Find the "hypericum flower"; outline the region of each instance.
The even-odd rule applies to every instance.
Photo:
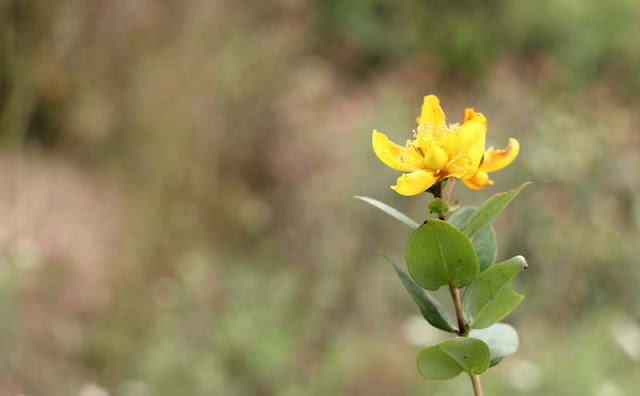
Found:
[[[390,141],[387,136],[374,129],[372,137],[372,144],[375,153],[382,162],[391,168],[408,173],[401,175],[393,189],[401,195],[410,196],[424,192],[437,182],[449,178],[462,179],[469,188],[478,189],[493,183],[489,178],[487,173],[503,168],[513,161],[519,152],[519,143],[510,137],[508,147],[504,150],[495,151],[491,147],[483,156],[487,126],[487,122],[484,116],[473,109],[465,109],[463,116],[463,124],[447,124],[444,113],[436,96],[431,95],[424,98],[420,116],[416,119],[418,126],[414,133],[414,141],[408,140],[404,148]]]

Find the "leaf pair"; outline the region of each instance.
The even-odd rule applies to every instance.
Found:
[[[429,379],[444,379],[453,378],[463,371],[471,373],[480,373],[500,362],[505,356],[515,353],[518,347],[518,336],[516,330],[508,324],[497,323],[487,328],[470,330],[469,338],[456,338],[426,349],[422,351],[418,358],[418,368],[422,375]],[[457,329],[452,325],[448,315],[439,302],[423,289],[403,270],[386,255],[381,254],[391,263],[405,287],[418,306],[424,318],[435,327],[448,332],[456,333]],[[473,359],[465,359],[465,356],[474,356]],[[456,341],[473,339],[475,341]],[[488,355],[489,365],[486,365]],[[482,343],[486,344],[483,348]]]
[[[439,380],[451,379],[457,376],[463,371],[472,374],[479,374],[485,371],[489,368],[491,361],[490,351],[487,345],[482,341],[474,338],[466,337],[458,337],[425,349],[420,352],[417,361],[418,369],[423,376],[428,379]]]
[[[522,300],[524,296],[518,294],[511,288],[509,283],[514,276],[528,266],[525,260],[521,255],[497,264],[482,273],[474,279],[465,291],[463,299],[463,314],[471,329],[481,329],[491,326],[509,314]],[[405,287],[418,306],[424,318],[433,326],[445,331],[454,333],[458,330],[452,325],[448,315],[440,303],[427,292],[411,277],[386,255],[381,254],[391,263]]]
[[[472,375],[481,373],[500,362],[504,357],[513,353],[517,350],[519,342],[517,333],[513,327],[507,324],[499,323],[482,330],[473,330],[468,337],[457,337],[425,349],[418,355],[417,363],[419,371],[425,378],[435,380],[444,380],[454,378],[464,371]]]
[[[470,328],[485,328],[495,323],[507,315],[521,302],[524,297],[514,292],[510,285],[511,278],[528,266],[523,256],[518,256],[492,266],[479,274],[479,266],[477,257],[470,240],[459,230],[447,223],[439,220],[432,219],[427,221],[412,234],[407,245],[406,258],[410,274],[417,285],[428,290],[436,290],[445,285],[459,288],[467,286],[463,299],[463,313]]]
[[[483,203],[479,208],[471,207],[465,207],[453,212],[449,219],[449,223],[459,229],[470,238],[478,259],[479,272],[482,272],[494,263],[497,255],[495,231],[490,223],[523,189],[527,187],[530,183],[524,183],[513,190],[508,192],[496,194]],[[396,209],[384,203],[369,197],[359,196],[354,196],[355,199],[361,200],[373,206],[395,218],[414,230],[415,230],[421,225]]]
[[[473,217],[471,217],[471,212],[462,216],[454,223],[455,212],[450,221],[471,238],[477,231],[490,223],[519,193],[531,183],[527,182],[508,192],[500,193],[493,196],[483,203],[477,211],[473,213]],[[398,210],[382,202],[372,198],[364,196],[354,196],[353,198],[367,203],[375,207],[402,222],[412,229],[417,229],[420,224],[416,222]]]

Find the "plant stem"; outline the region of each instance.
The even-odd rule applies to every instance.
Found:
[[[450,203],[453,191],[456,185],[456,179],[451,179],[447,193],[445,201],[446,203]]]
[[[477,374],[470,374],[470,376],[472,383],[474,391],[474,395],[477,396],[483,396],[483,393],[479,375]]]
[[[462,307],[460,293],[459,288],[452,285],[449,285],[450,290],[453,300],[457,319],[458,323],[458,336],[467,336],[468,332],[467,325],[462,312]]]
[[[458,325],[458,335],[461,337],[467,337],[470,330],[467,325],[463,315],[461,297],[459,288],[450,283],[449,286],[455,309]],[[483,396],[480,378],[478,374],[469,374],[471,379],[475,396]],[[433,186],[429,191],[433,193],[434,197],[442,199],[443,193],[443,186],[444,182],[440,181]],[[449,203],[455,186],[455,179],[453,179],[447,192],[446,200],[445,202]],[[446,215],[439,215],[440,220],[446,220]]]
[[[432,190],[431,190],[434,196],[434,198],[438,198],[442,199],[443,191],[443,187],[444,181],[439,181],[434,185]],[[439,214],[438,217],[441,220],[445,221],[446,219],[446,214]]]
[[[459,288],[456,287],[450,284],[449,286],[454,303],[454,305],[458,322],[458,335],[461,337],[467,337],[469,333],[469,329],[464,318],[462,311],[462,307]],[[475,396],[481,396],[483,395],[480,378],[479,374],[469,374],[471,379]]]

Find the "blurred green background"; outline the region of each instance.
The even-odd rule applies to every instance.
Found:
[[[523,150],[513,166],[493,175],[497,184],[478,193],[459,186],[454,195],[465,204],[478,204],[489,196],[529,180],[535,182],[496,220],[500,260],[520,253],[529,260],[529,270],[516,278],[515,288],[528,296],[508,321],[521,332],[520,351],[482,376],[486,395],[636,395],[640,389],[640,154],[640,4],[636,1],[582,2],[575,0],[506,1],[280,0],[275,1],[171,0],[1,0],[0,5],[0,395],[460,395],[472,392],[465,375],[451,382],[423,381],[414,365],[418,350],[444,337],[427,326],[388,264],[376,254],[381,249],[400,261],[410,229],[351,197],[356,193],[386,201],[418,220],[425,218],[428,197],[404,198],[388,188],[399,174],[379,162],[371,151],[371,130],[376,127],[400,143],[409,137],[424,94],[438,94],[451,123],[458,120],[466,106],[483,112],[489,121],[488,145],[503,147],[511,135],[520,140]]]

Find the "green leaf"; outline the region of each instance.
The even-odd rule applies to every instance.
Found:
[[[466,288],[463,298],[463,314],[471,328],[485,328],[499,321],[511,312],[522,300],[524,296],[514,292],[510,285],[511,279],[518,273],[527,267],[526,260],[521,256],[517,256],[494,265],[483,272]]]
[[[420,352],[417,361],[418,369],[422,376],[428,379],[437,380],[444,380],[454,378],[464,371],[470,374],[479,374],[485,371],[489,367],[491,358],[488,346],[482,341],[478,339],[465,337],[458,337],[425,349]]]
[[[355,196],[352,198],[360,200],[367,203],[388,214],[398,220],[402,222],[406,225],[415,230],[421,225],[410,218],[406,215],[394,208],[382,202],[372,198],[363,196]]]
[[[499,363],[503,358],[516,352],[519,345],[519,338],[516,330],[511,325],[504,323],[497,323],[484,329],[475,329],[470,332],[469,337],[480,339],[488,345],[491,356],[491,363],[490,367],[492,367]]]
[[[471,240],[478,258],[480,270],[482,272],[494,263],[497,256],[497,246],[495,232],[492,225],[489,224],[479,229],[472,235]],[[449,218],[449,223],[460,229],[467,223],[470,218],[478,208],[476,207],[463,207],[453,213]]]
[[[439,302],[423,289],[403,270],[392,260],[386,254],[381,251],[381,255],[393,266],[404,286],[418,306],[423,316],[429,323],[435,327],[445,331],[454,333],[458,330],[450,324],[449,316]]]
[[[457,287],[466,286],[476,277],[479,271],[478,259],[470,240],[460,231],[448,223],[440,220],[429,219],[410,236],[406,250],[406,258],[409,272],[414,280],[422,287],[429,290],[436,290],[441,286],[450,284]]]
[[[518,194],[521,191],[531,183],[527,182],[508,192],[500,193],[493,196],[483,203],[469,220],[462,228],[462,230],[466,235],[471,237],[477,231],[490,223]]]

